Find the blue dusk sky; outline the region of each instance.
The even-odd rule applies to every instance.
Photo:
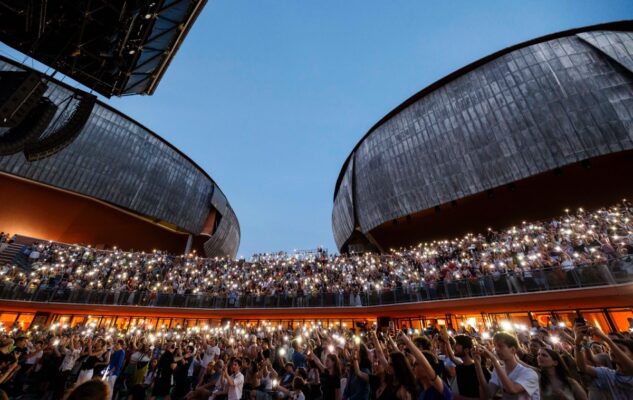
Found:
[[[242,236],[238,255],[247,257],[256,252],[315,248],[320,245],[336,252],[331,229],[331,215],[334,185],[343,162],[357,142],[375,122],[415,92],[459,68],[498,50],[542,35],[586,25],[633,18],[633,0],[558,1],[554,0],[490,1],[318,0],[209,0],[152,97],[136,96],[110,99],[109,103],[153,130],[187,154],[213,177],[227,196],[239,219]]]

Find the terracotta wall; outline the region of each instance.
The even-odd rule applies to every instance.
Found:
[[[23,234],[27,236],[68,243],[82,243],[148,251],[157,248],[178,254],[184,251],[188,235],[176,233],[98,201],[27,181],[0,174],[0,231]]]

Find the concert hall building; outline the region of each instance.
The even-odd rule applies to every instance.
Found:
[[[201,167],[172,145],[144,126],[102,102],[96,101],[85,124],[76,137],[61,150],[40,159],[29,160],[22,152],[0,157],[0,230],[34,238],[69,243],[82,243],[100,247],[130,249],[149,251],[160,249],[176,254],[196,250],[198,255],[235,257],[240,242],[240,229],[236,215],[220,187]],[[55,119],[63,113],[65,103],[75,95],[77,89],[46,76],[46,97],[57,109]],[[27,71],[28,68],[7,58],[0,58],[0,71]],[[55,125],[53,121],[41,136],[46,138]],[[0,134],[8,129],[0,128]]]
[[[601,206],[630,196],[633,189],[633,21],[622,21],[555,33],[507,48],[467,65],[423,89],[402,103],[370,128],[345,161],[335,186],[332,223],[335,240],[340,251],[387,250],[425,240],[441,239],[519,224],[523,220],[537,220],[559,214],[566,208]]]
[[[450,238],[466,231],[481,232],[489,226],[501,228],[520,220],[532,220],[560,214],[563,208],[609,205],[632,193],[633,184],[633,21],[599,25],[558,33],[513,46],[471,64],[422,90],[379,121],[361,140],[344,163],[336,185],[332,220],[335,239],[340,251],[383,250],[432,238]],[[29,150],[0,158],[0,229],[65,242],[80,242],[139,249],[152,247],[179,253],[188,238],[207,255],[234,255],[241,235],[235,214],[215,182],[191,160],[147,129],[99,101],[81,133],[68,147],[42,160],[26,161],[25,155],[38,155]],[[485,327],[506,323],[547,326],[554,320],[571,326],[579,315],[600,329],[619,332],[633,329],[633,284],[628,273],[598,265],[604,275],[529,291],[513,292],[508,285],[490,295],[477,289],[482,282],[461,280],[463,290],[420,290],[419,294],[399,289],[366,298],[360,306],[335,302],[334,293],[321,293],[299,303],[279,292],[276,297],[252,295],[236,300],[227,296],[163,293],[151,301],[132,296],[136,300],[122,305],[113,291],[91,291],[79,299],[46,287],[33,292],[0,284],[0,324],[27,328],[34,324],[89,325],[100,328],[145,326],[182,328],[226,325],[230,321],[250,326],[266,321],[299,329],[305,324],[356,327],[374,322],[418,329],[434,324],[457,328],[461,326]],[[59,104],[72,89],[59,82],[50,81],[49,98]],[[3,58],[0,70],[23,68]]]

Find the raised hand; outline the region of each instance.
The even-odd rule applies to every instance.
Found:
[[[450,342],[448,331],[446,329],[442,329],[439,334],[438,338],[441,342],[448,343]]]
[[[596,327],[590,326],[587,328],[586,335],[589,336],[594,336],[604,340],[609,337],[606,334],[598,328]]]
[[[474,347],[473,352],[478,352],[482,358],[488,358],[492,360],[496,360],[496,357],[492,351],[483,346],[478,345]]]
[[[471,356],[476,363],[480,363],[481,361],[484,357],[483,355],[483,351],[481,350],[481,346],[477,345],[476,345],[472,348],[471,352]]]
[[[576,324],[573,328],[575,341],[576,344],[581,344],[583,341],[585,336],[588,332],[588,327],[585,325],[580,325]]]
[[[359,352],[358,348],[354,348],[352,352],[352,360],[355,361],[359,361]]]

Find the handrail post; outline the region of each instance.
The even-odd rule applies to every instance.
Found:
[[[40,282],[31,295],[29,301],[34,301],[35,297],[36,299],[36,294],[38,293],[41,283]]]
[[[603,268],[599,268],[604,272],[605,272],[608,279],[608,284],[617,284],[617,282],[612,272],[611,267],[612,263],[613,265],[613,260],[610,264],[607,260],[607,265],[603,264],[599,265]]]

